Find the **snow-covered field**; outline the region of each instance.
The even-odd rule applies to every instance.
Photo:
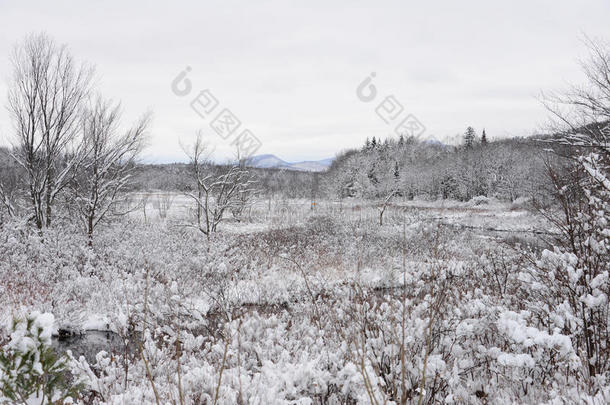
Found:
[[[380,403],[471,403],[566,403],[582,397],[570,371],[580,366],[569,338],[561,334],[562,318],[540,323],[536,287],[529,274],[532,260],[543,260],[543,242],[533,232],[554,232],[551,228],[526,206],[489,200],[464,203],[444,201],[396,201],[385,213],[383,227],[378,224],[379,209],[370,202],[289,200],[259,201],[241,223],[228,219],[209,240],[197,231],[181,226],[188,211],[187,200],[175,194],[166,213],[160,216],[154,198],[165,198],[156,193],[148,198],[146,217],[140,208],[123,221],[101,228],[91,249],[83,236],[68,226],[47,231],[43,238],[15,223],[0,232],[0,317],[3,325],[34,310],[54,314],[53,331],[111,330],[122,339],[124,349],[98,353],[96,362],[82,360],[73,366],[90,388],[90,403],[136,404],[151,403],[182,403],[327,404]],[[602,392],[589,402],[600,403]]]
[[[464,202],[449,200],[433,200],[419,199],[411,200],[395,198],[383,218],[392,217],[394,222],[400,222],[404,219],[415,216],[421,219],[436,221],[442,224],[480,228],[495,228],[501,231],[548,231],[549,224],[544,222],[540,217],[532,213],[527,199],[517,199],[514,203],[502,202],[492,198],[486,198]],[[277,225],[295,225],[307,220],[312,215],[328,215],[352,222],[378,222],[379,218],[378,204],[371,201],[351,198],[343,200],[281,199],[276,200],[268,199],[256,201],[246,212],[247,223],[239,223],[223,222],[221,228],[241,232],[262,226]],[[144,221],[170,218],[179,222],[193,210],[193,201],[187,196],[177,192],[159,192],[135,193],[130,195],[133,206],[138,206],[130,214],[130,218]]]

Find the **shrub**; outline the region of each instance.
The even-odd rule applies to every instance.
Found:
[[[0,353],[0,403],[54,403],[72,403],[72,399],[81,387],[77,384],[73,385],[67,382],[66,376],[69,372],[70,357],[66,356],[57,356],[51,346],[51,337],[54,318],[52,314],[46,313],[33,312],[24,319],[14,319],[10,328],[10,340]]]

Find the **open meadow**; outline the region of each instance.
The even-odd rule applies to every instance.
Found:
[[[184,225],[190,209],[182,194],[152,193],[146,196],[147,205],[101,231],[92,248],[87,247],[86,238],[67,225],[41,236],[14,222],[1,231],[0,303],[2,323],[33,310],[54,313],[54,343],[85,357],[73,366],[92,388],[91,395],[112,404],[154,402],[156,396],[176,403],[181,396],[193,403],[277,403],[322,404],[381,403],[403,391],[410,402],[421,397],[459,403],[479,401],[483,398],[509,402],[521,397],[540,403],[555,395],[577,395],[567,386],[558,385],[539,390],[558,368],[546,369],[541,365],[552,363],[567,371],[576,366],[574,349],[559,328],[535,328],[545,309],[536,293],[535,262],[546,260],[540,253],[555,230],[528,207],[528,202],[506,203],[485,199],[462,203],[454,201],[395,201],[379,226],[379,208],[367,201],[317,201],[314,206],[310,200],[257,201],[241,222],[227,220],[210,239]]]

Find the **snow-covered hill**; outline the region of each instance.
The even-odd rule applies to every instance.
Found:
[[[291,170],[306,171],[319,172],[327,170],[334,159],[330,158],[316,161],[287,162],[272,154],[265,154],[263,155],[258,155],[251,157],[248,161],[248,165],[252,167],[263,168],[277,168]]]

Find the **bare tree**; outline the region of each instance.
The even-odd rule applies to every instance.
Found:
[[[124,201],[122,192],[127,184],[135,167],[136,160],[145,145],[147,129],[150,122],[151,114],[145,114],[132,128],[121,134],[118,127],[121,115],[120,106],[103,100],[99,96],[83,114],[82,136],[83,144],[82,151],[83,157],[74,173],[71,189],[76,207],[84,223],[91,244],[95,227],[102,221],[112,215],[121,215],[127,212],[119,212],[115,208]]]
[[[392,199],[396,194],[397,196],[397,191],[393,189],[387,195],[382,203],[378,204],[377,209],[378,207],[379,215],[379,225],[382,226],[383,224],[383,216]]]
[[[242,220],[244,213],[247,209],[252,207],[255,202],[255,197],[259,192],[261,190],[256,189],[254,185],[258,183],[250,174],[247,169],[252,163],[250,158],[241,158],[239,149],[237,149],[236,156],[236,162],[238,162],[239,168],[245,175],[243,179],[243,184],[238,188],[235,204],[232,204],[230,208],[231,213],[235,219],[239,222]]]
[[[586,85],[572,88],[564,94],[546,96],[545,104],[555,119],[554,132],[558,134],[559,153],[572,159],[572,164],[560,170],[549,166],[550,177],[554,186],[558,210],[542,212],[561,230],[562,237],[558,242],[560,252],[571,256],[574,260],[561,266],[555,264],[550,268],[544,268],[537,274],[549,287],[548,302],[567,306],[573,319],[567,326],[584,365],[584,376],[589,378],[590,389],[595,389],[595,375],[606,375],[610,369],[610,350],[607,343],[610,332],[610,305],[607,298],[610,293],[610,285],[606,282],[600,284],[599,280],[605,278],[610,267],[610,157],[610,44],[588,40],[591,58],[582,65],[588,81]]]
[[[4,213],[13,218],[17,212],[17,202],[20,189],[19,185],[20,181],[20,175],[19,168],[15,166],[14,162],[10,156],[8,149],[0,148],[0,219]]]
[[[3,207],[6,209],[8,215],[12,217],[14,214],[14,209],[10,195],[6,190],[5,192],[5,187],[1,181],[0,184],[0,208]]]
[[[167,216],[172,206],[173,202],[173,195],[169,191],[164,193],[160,193],[156,195],[152,202],[152,206],[158,211],[159,218],[163,219],[167,218]]]
[[[145,191],[140,195],[140,197],[137,203],[137,208],[141,208],[143,213],[144,223],[147,223],[147,211],[146,211],[150,197],[150,193],[149,193]]]
[[[13,156],[25,170],[29,197],[34,222],[39,229],[50,226],[52,221],[53,205],[58,195],[64,188],[68,179],[68,175],[81,156],[78,150],[73,150],[79,127],[79,111],[89,92],[93,73],[92,69],[83,65],[77,66],[65,46],[58,46],[54,41],[44,34],[29,36],[15,48],[11,60],[13,68],[13,77],[9,85],[8,110],[14,122],[17,138]]]
[[[15,217],[18,211],[17,206],[17,196],[19,192],[19,187],[18,183],[19,181],[17,172],[13,170],[9,173],[3,173],[2,179],[0,179],[0,211],[4,210],[9,217]]]
[[[208,157],[210,153],[207,146],[203,141],[200,133],[189,150],[185,150],[189,158],[190,172],[195,184],[195,189],[185,194],[195,202],[196,227],[209,238],[211,233],[216,231],[219,223],[223,220],[226,211],[237,210],[247,202],[247,196],[252,195],[254,181],[243,165],[239,163],[217,168],[221,171],[217,173]]]
[[[564,144],[605,154],[610,153],[609,125],[610,121],[610,46],[608,42],[585,39],[590,52],[590,58],[580,64],[588,82],[584,85],[571,87],[568,92],[560,93],[543,94],[543,104],[552,114],[555,119],[552,129],[561,134],[561,139]]]

